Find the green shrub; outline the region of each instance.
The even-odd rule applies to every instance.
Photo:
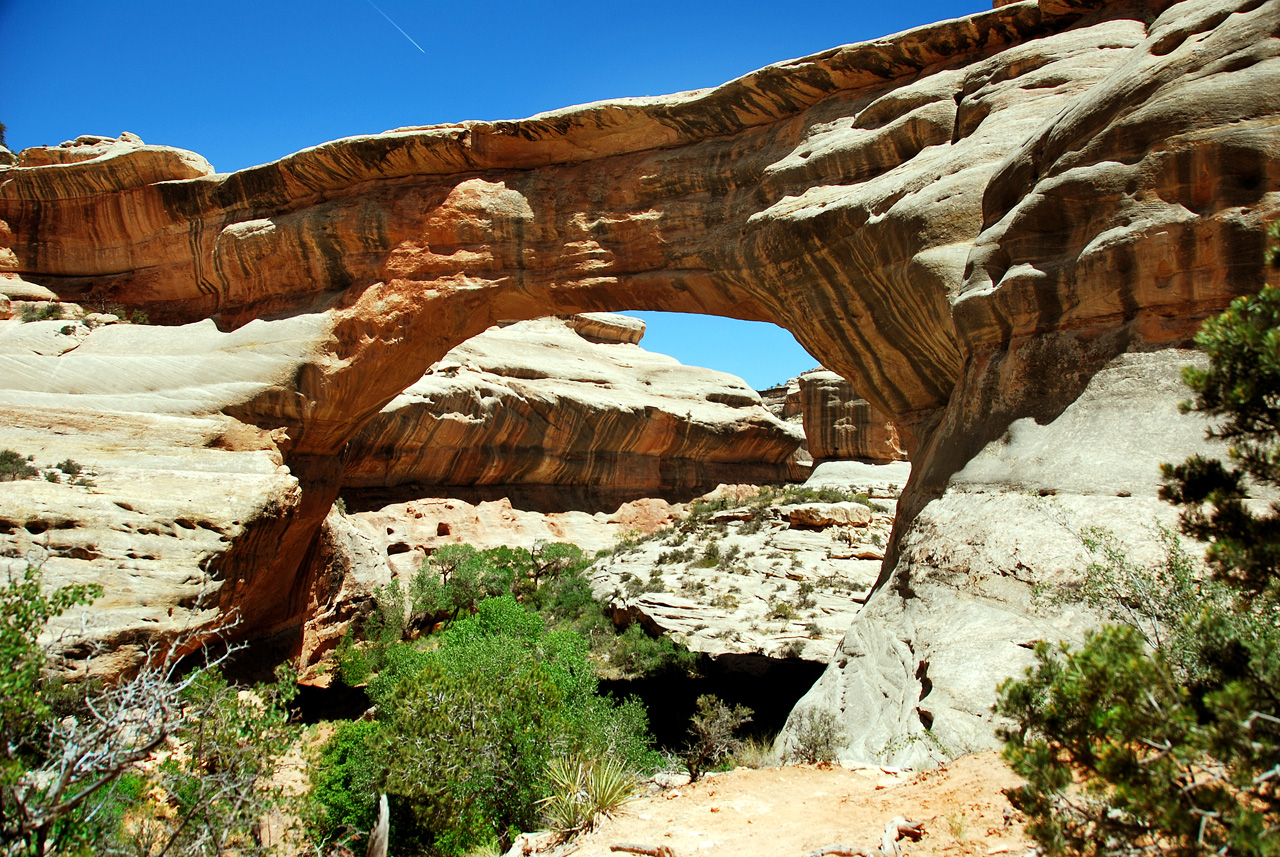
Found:
[[[803,581],[799,584],[793,603],[793,605],[797,611],[811,608],[815,606],[816,602],[813,596],[816,587],[814,583],[810,581]]]
[[[270,778],[297,731],[288,725],[287,707],[296,685],[292,675],[245,695],[221,678],[215,662],[179,675],[176,661],[163,656],[110,685],[95,681],[67,682],[43,677],[46,655],[37,638],[50,618],[101,593],[99,587],[75,586],[46,591],[37,567],[27,566],[23,572],[0,572],[0,791],[0,845],[6,855],[81,854],[266,854],[256,835],[262,818],[286,806],[284,787]],[[183,749],[180,753],[167,753],[170,740]]]
[[[825,708],[807,707],[796,713],[784,752],[784,760],[793,763],[815,764],[835,762],[843,737],[843,729],[835,712]]]
[[[682,754],[682,760],[690,776],[691,782],[695,782],[708,770],[740,749],[742,745],[734,733],[743,725],[751,720],[751,710],[741,705],[730,707],[713,695],[702,695],[697,700],[697,711],[690,720],[689,734],[690,738]]]
[[[56,468],[71,478],[78,477],[84,470],[83,466],[69,458],[55,465]]]
[[[794,639],[784,644],[779,650],[780,656],[786,659],[796,659],[801,657],[806,646],[806,640]]]
[[[371,721],[354,721],[337,724],[333,734],[321,748],[317,763],[312,770],[312,800],[321,808],[314,821],[320,835],[327,839],[336,839],[349,830],[361,832],[369,831],[376,819],[380,769],[371,741],[378,732],[378,724]]]
[[[767,619],[776,621],[789,622],[794,619],[796,615],[794,607],[792,605],[773,596],[768,603],[768,609],[766,615]]]
[[[696,671],[697,655],[665,636],[655,638],[648,635],[638,623],[634,622],[615,638],[607,656],[610,664],[624,677],[637,677],[671,671],[681,671],[691,673]]]
[[[27,479],[36,477],[40,472],[30,464],[30,457],[25,457],[12,449],[2,449],[0,453],[0,482]]]
[[[536,829],[541,817],[540,803],[552,794],[547,772],[555,759],[609,757],[633,771],[652,768],[656,761],[650,748],[643,708],[633,701],[616,706],[599,696],[583,637],[568,631],[548,631],[543,620],[509,596],[481,600],[474,615],[464,616],[435,638],[436,647],[422,652],[407,644],[388,647],[385,666],[368,688],[379,709],[379,720],[372,732],[359,737],[361,747],[323,756],[318,779],[332,786],[319,798],[330,832],[340,824],[369,819],[367,798],[352,793],[358,778],[347,772],[353,764],[362,772],[371,767],[363,753],[369,749],[381,788],[391,797],[393,853],[461,854],[497,841],[506,847],[516,831]],[[344,735],[344,744],[351,745],[357,738]]]
[[[41,307],[37,309],[28,304],[23,306],[23,321],[38,320],[61,320],[64,316],[64,310],[61,304],[55,301],[51,301],[46,303]],[[31,307],[33,318],[28,318],[28,307]]]
[[[610,757],[591,759],[564,756],[553,759],[546,770],[550,795],[540,801],[545,821],[552,829],[566,835],[591,829],[600,818],[612,814],[637,795],[640,785],[635,774],[620,762]]]

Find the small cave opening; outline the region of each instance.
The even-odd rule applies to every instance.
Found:
[[[752,720],[743,726],[739,735],[771,739],[782,729],[791,710],[825,670],[826,664],[797,658],[779,659],[756,654],[702,657],[697,676],[670,672],[638,679],[624,680],[601,680],[599,689],[620,700],[630,696],[638,697],[648,709],[650,729],[660,750],[677,751],[686,742],[689,720],[695,712],[698,697],[705,694],[715,695],[729,705],[742,705],[752,710]]]
[[[290,707],[291,713],[294,720],[305,725],[312,725],[323,721],[358,720],[373,706],[365,688],[348,686],[340,680],[335,680],[327,687],[299,684],[298,692]]]

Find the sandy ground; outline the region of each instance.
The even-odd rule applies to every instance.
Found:
[[[696,855],[733,855],[742,857],[801,857],[816,849],[838,843],[869,849],[878,848],[887,821],[896,816],[923,823],[924,836],[918,841],[901,840],[903,857],[988,857],[1005,854],[1023,857],[1031,848],[1018,817],[1000,790],[1020,782],[994,752],[966,756],[941,769],[916,773],[898,773],[877,768],[851,770],[840,767],[800,766],[715,773],[700,782],[641,797],[591,832],[553,848],[536,852],[547,857],[612,857],[609,846],[622,843],[669,847],[677,857]],[[518,842],[513,852],[546,843],[535,839]]]

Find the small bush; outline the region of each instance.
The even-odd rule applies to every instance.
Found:
[[[79,476],[83,470],[83,466],[69,458],[55,465],[56,468],[61,471],[69,477],[74,478]]]
[[[784,644],[779,650],[779,654],[786,659],[795,659],[801,657],[806,646],[806,641],[797,639],[793,639]]]
[[[778,766],[778,759],[775,753],[772,740],[765,738],[749,737],[741,741],[739,748],[732,755],[733,761],[738,766],[756,769],[770,768]]]
[[[815,606],[816,602],[812,595],[815,590],[815,584],[809,581],[804,581],[799,584],[793,604],[797,611],[811,608]]]
[[[843,736],[843,730],[835,712],[810,706],[802,710],[796,716],[783,758],[792,763],[817,764],[835,762]]]
[[[22,480],[36,477],[40,473],[37,469],[29,464],[30,459],[11,449],[2,449],[0,453],[0,482]]]
[[[714,695],[702,695],[697,700],[697,711],[691,719],[689,730],[690,739],[682,755],[682,760],[690,776],[691,782],[696,782],[706,771],[739,750],[743,743],[733,734],[743,725],[751,720],[751,710],[738,704],[731,708]]]
[[[766,618],[772,620],[788,622],[794,619],[796,614],[792,605],[784,601],[778,600],[775,595],[770,601]]]
[[[631,623],[613,642],[612,650],[608,653],[609,662],[625,676],[639,676],[656,674],[671,670],[693,672],[696,668],[697,656],[686,648],[677,644],[667,637],[652,638],[636,623]]]
[[[547,780],[552,794],[540,801],[546,822],[552,829],[564,834],[573,834],[591,829],[600,818],[611,815],[638,794],[639,784],[635,775],[624,765],[614,758],[585,759],[581,757],[557,757],[547,767]]]

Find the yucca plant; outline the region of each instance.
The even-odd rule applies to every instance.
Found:
[[[591,829],[599,818],[615,813],[622,805],[635,798],[639,790],[639,785],[634,775],[620,762],[611,758],[585,760],[579,757],[557,757],[548,766],[546,774],[553,793],[541,801],[546,822],[551,829],[570,835]]]

